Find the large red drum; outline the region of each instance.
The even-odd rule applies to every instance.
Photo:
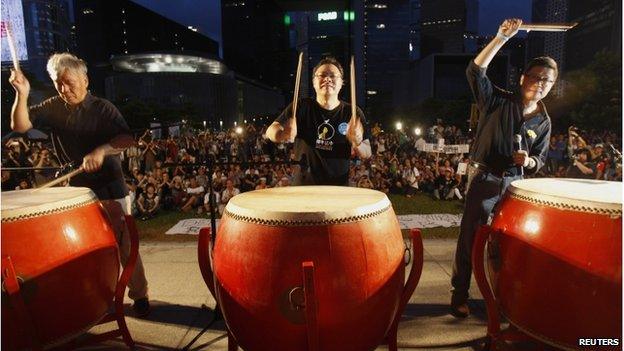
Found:
[[[1,250],[3,259],[9,257],[21,284],[17,293],[10,296],[2,289],[2,348],[12,350],[24,348],[36,339],[42,348],[59,344],[84,332],[97,323],[106,313],[112,303],[119,273],[119,261],[116,240],[107,216],[95,195],[87,188],[64,187],[47,189],[11,191],[2,193],[2,225]]]
[[[398,222],[390,203],[383,193],[366,189],[326,186],[307,186],[268,189],[241,194],[232,198],[225,209],[216,238],[213,263],[217,298],[229,328],[239,345],[246,350],[303,350],[316,343],[317,350],[372,350],[383,341],[399,308],[399,301],[404,291],[404,243]],[[305,260],[314,265],[312,296],[306,295],[307,306],[302,308],[304,290],[302,264]],[[311,330],[318,332],[318,340],[310,340]],[[313,321],[307,314],[314,303]]]
[[[600,338],[621,340],[622,316],[622,202],[622,183],[614,182],[568,179],[531,179],[513,182],[509,188],[494,216],[488,243],[489,256],[488,269],[494,295],[500,310],[511,323],[527,334],[551,345],[566,349],[587,349],[579,344],[580,338]]]

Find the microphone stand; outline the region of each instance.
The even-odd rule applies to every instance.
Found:
[[[215,197],[212,184],[212,178],[214,171],[214,166],[215,162],[214,157],[208,154],[205,162],[207,179],[208,179],[209,202],[211,227],[211,240],[209,248],[208,256],[211,257],[211,248],[214,246],[217,233],[216,228]],[[213,310],[214,314],[213,318],[206,325],[186,346],[181,349],[183,351],[188,351],[190,348],[215,322],[223,320],[223,316],[215,295],[216,306]],[[202,303],[201,308],[203,310],[209,307]]]

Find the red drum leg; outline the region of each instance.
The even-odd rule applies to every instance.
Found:
[[[398,309],[391,326],[385,338],[385,343],[388,345],[389,351],[397,351],[398,347],[397,342],[398,327],[402,314],[406,307],[417,286],[422,273],[423,263],[423,246],[421,232],[419,229],[410,229],[412,249],[410,256],[411,261],[412,259],[412,264],[409,275],[402,294]],[[409,253],[409,248],[405,250]]]

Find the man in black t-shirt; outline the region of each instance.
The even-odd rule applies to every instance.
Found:
[[[17,92],[11,115],[11,128],[17,132],[24,133],[33,127],[48,130],[58,136],[64,151],[71,160],[82,166],[86,172],[72,178],[70,182],[72,186],[88,187],[95,193],[109,214],[117,235],[121,260],[124,266],[130,254],[130,237],[122,215],[131,215],[131,204],[128,190],[124,181],[119,153],[135,143],[127,125],[121,114],[113,104],[106,100],[92,96],[88,91],[87,67],[84,61],[69,53],[53,54],[47,63],[47,70],[59,95],[48,99],[37,105],[28,107],[28,98],[31,85],[20,70],[12,70],[9,81]],[[134,308],[138,316],[145,316],[149,311],[149,302],[147,294],[147,285],[140,254],[129,283],[129,297],[135,301]]]
[[[303,98],[298,100],[297,115],[293,117],[292,104],[288,106],[276,120],[268,128],[266,134],[267,138],[276,143],[290,142],[294,141],[295,159],[300,162],[301,168],[295,175],[293,185],[348,185],[349,161],[352,153],[363,159],[370,157],[371,153],[367,124],[362,111],[358,107],[356,116],[351,116],[351,105],[338,99],[338,95],[343,84],[343,69],[339,62],[332,58],[325,58],[320,61],[313,70],[313,84],[316,94],[316,98]]]

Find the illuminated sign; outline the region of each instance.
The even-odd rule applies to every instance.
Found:
[[[338,13],[334,11],[335,12],[332,12],[318,13],[318,21],[322,21],[335,20],[338,18]]]
[[[0,6],[1,10],[0,37],[1,41],[0,46],[0,57],[1,61],[12,61],[6,29],[9,25],[15,46],[18,60],[22,61],[28,59],[23,16],[22,1],[20,0],[0,0]]]

